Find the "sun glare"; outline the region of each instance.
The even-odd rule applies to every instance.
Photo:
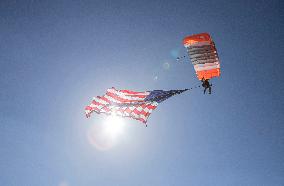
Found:
[[[97,123],[91,126],[87,132],[87,137],[90,143],[94,146],[99,150],[108,150],[112,148],[118,141],[118,138],[124,133],[125,127],[124,119],[123,118],[112,115],[106,117],[104,122],[100,123]]]
[[[104,131],[107,136],[111,138],[116,138],[123,133],[125,124],[122,118],[116,116],[110,115],[112,116],[107,117],[105,122],[104,123]]]

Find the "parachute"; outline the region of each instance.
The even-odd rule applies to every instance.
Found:
[[[199,33],[201,34],[197,34],[185,37],[183,40],[183,43],[186,48],[190,59],[193,65],[196,72],[197,78],[200,80],[205,79],[210,79],[214,77],[219,77],[220,75],[220,64],[219,59],[215,45],[213,41],[208,33]]]

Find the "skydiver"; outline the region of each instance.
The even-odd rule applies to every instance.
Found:
[[[202,87],[204,87],[204,95],[207,89],[209,89],[209,94],[211,94],[211,88],[212,84],[209,83],[209,79],[204,79],[203,77],[201,81],[202,83]]]

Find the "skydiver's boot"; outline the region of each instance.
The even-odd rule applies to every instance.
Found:
[[[211,94],[211,85],[209,88],[209,94]]]

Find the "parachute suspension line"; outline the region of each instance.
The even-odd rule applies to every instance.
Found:
[[[185,56],[180,56],[176,58],[176,61],[181,62],[183,62],[185,60],[186,56],[184,55]]]
[[[192,90],[198,88],[202,87],[200,86],[202,85],[196,85],[190,88],[185,89],[187,90]]]

